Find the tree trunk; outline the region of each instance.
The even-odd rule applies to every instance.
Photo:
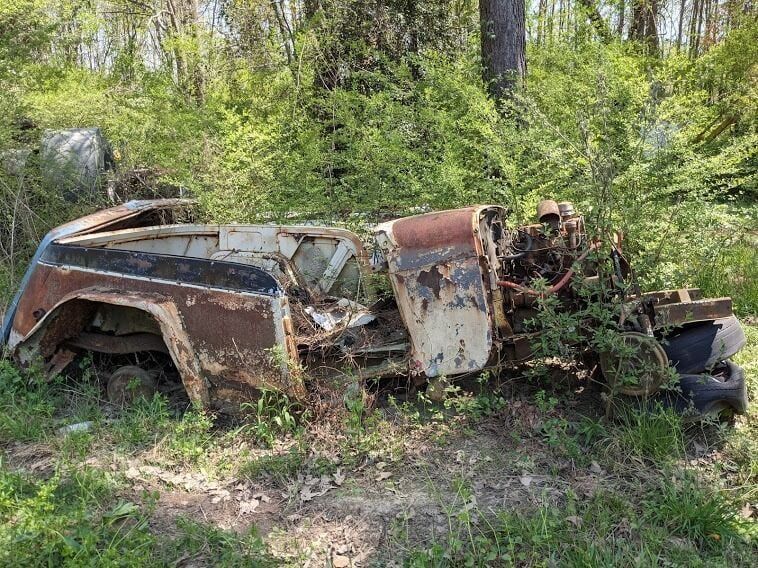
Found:
[[[271,4],[278,27],[287,59],[287,64],[291,67],[295,56],[294,51],[294,41],[291,30],[287,22],[286,17],[281,5],[276,1],[272,1]]]
[[[657,53],[659,49],[659,42],[657,28],[658,6],[658,0],[634,0],[633,5],[632,20],[629,32],[629,39],[644,43],[652,53]]]
[[[678,21],[677,38],[676,43],[677,51],[681,50],[683,29],[685,8],[686,8],[686,0],[681,0],[680,7],[679,17]]]
[[[542,45],[544,41],[544,32],[547,8],[547,0],[539,0],[538,8],[537,27],[537,44]]]
[[[653,53],[658,53],[660,48],[657,26],[658,12],[658,0],[648,0],[647,4],[646,19],[645,41]]]
[[[586,13],[587,16],[601,40],[606,43],[611,41],[611,33],[608,25],[600,13],[597,4],[592,0],[578,0],[580,4]]]
[[[688,35],[689,39],[690,57],[693,57],[694,53],[695,37],[695,30],[697,30],[697,13],[700,8],[700,4],[701,0],[692,0],[692,9],[690,12],[690,22]]]
[[[175,42],[172,48],[176,71],[177,84],[182,91],[197,102],[203,102],[204,79],[199,60],[199,50],[195,53],[185,53],[181,42]],[[195,49],[199,48],[199,40],[197,31],[198,19],[198,9],[196,0],[167,0],[166,6],[168,15],[169,35],[172,39],[190,38]]]
[[[643,18],[642,13],[642,6],[640,0],[632,0],[632,9],[631,20],[628,33],[628,40],[635,40],[639,39],[640,32],[639,31],[642,26],[642,22]]]
[[[623,34],[625,22],[625,18],[626,6],[625,0],[619,0],[619,14],[616,33],[619,38],[623,38]]]
[[[483,77],[493,98],[499,100],[511,96],[514,89],[523,79],[526,72],[525,39],[525,0],[480,0],[481,46],[483,69]]]
[[[704,9],[704,0],[694,0],[690,30],[690,57],[693,58],[697,57],[700,51],[700,43],[702,23]]]
[[[707,5],[705,19],[705,26],[703,46],[703,50],[705,51],[716,43],[716,33],[718,13],[718,0],[710,0]]]

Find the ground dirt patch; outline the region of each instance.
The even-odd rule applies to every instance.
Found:
[[[755,506],[754,416],[739,418],[734,426],[685,426],[670,417],[651,418],[632,413],[633,421],[603,420],[597,392],[573,388],[547,392],[535,387],[515,388],[502,391],[457,394],[445,403],[382,401],[376,409],[345,410],[280,431],[268,431],[265,424],[214,419],[191,410],[179,415],[157,399],[131,410],[88,407],[92,426],[84,431],[61,435],[56,428],[71,422],[63,406],[46,436],[34,441],[7,441],[3,448],[3,471],[30,477],[33,486],[75,487],[88,519],[102,519],[106,530],[122,530],[107,519],[124,516],[134,527],[125,539],[145,539],[135,550],[147,550],[150,560],[182,566],[240,565],[355,566],[535,565],[550,557],[558,565],[612,563],[631,566],[642,549],[649,558],[684,564],[706,558],[730,565],[749,565],[757,552],[753,541]],[[659,508],[681,518],[678,525],[654,514]]]

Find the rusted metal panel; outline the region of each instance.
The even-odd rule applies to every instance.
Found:
[[[128,250],[139,252],[156,253],[199,258],[210,258],[212,254],[219,250],[219,226],[206,224],[177,224],[135,228],[112,231],[102,231],[89,235],[79,235],[56,240],[56,243],[89,247],[98,247]]]
[[[473,230],[478,230],[477,208],[472,207],[409,217],[381,224],[375,228],[378,239],[385,240],[384,234],[391,239],[392,258],[387,258],[388,262],[394,262],[396,271],[431,266],[441,258],[453,258],[457,256],[466,256],[481,251]]]
[[[297,398],[306,396],[302,380],[291,372],[292,346],[286,339],[285,321],[288,316],[288,305],[276,283],[270,276],[252,267],[194,259],[178,259],[157,255],[124,253],[131,258],[119,258],[118,251],[102,249],[82,249],[74,251],[58,245],[40,262],[19,305],[10,343],[11,348],[23,343],[36,345],[42,356],[50,357],[54,345],[75,337],[81,332],[84,322],[61,321],[62,329],[49,339],[30,340],[41,327],[56,320],[46,321],[49,314],[68,301],[104,302],[133,307],[150,312],[159,322],[164,339],[192,399],[202,403],[214,403],[215,392],[226,384],[238,389],[273,388]],[[77,306],[76,313],[82,313],[81,306]]]
[[[491,355],[493,343],[491,310],[488,293],[482,272],[483,250],[478,234],[480,215],[485,208],[473,207],[416,216],[379,225],[376,230],[377,239],[386,256],[389,273],[402,319],[408,330],[411,343],[411,371],[424,373],[428,377],[459,374],[479,370],[485,367]]]
[[[283,281],[290,281],[305,289],[311,296],[334,295],[354,298],[366,292],[366,280],[364,276],[368,262],[367,254],[359,238],[346,229],[303,226],[181,224],[103,232],[57,240],[61,244],[114,249],[226,261],[261,268]]]
[[[40,258],[50,244],[57,240],[68,236],[92,233],[101,230],[128,227],[130,223],[134,223],[141,217],[154,211],[183,209],[194,203],[190,200],[178,199],[163,199],[159,200],[131,201],[122,205],[99,211],[57,227],[50,231],[42,240],[20,284],[19,289],[7,309],[0,331],[0,344],[9,341],[12,326],[18,304],[32,275]]]
[[[708,321],[733,315],[731,298],[717,298],[674,303],[660,304],[654,306],[655,319],[654,325],[657,329],[666,326],[678,326],[687,323]]]
[[[76,337],[66,343],[66,347],[71,347],[104,353],[115,354],[125,354],[143,351],[154,351],[168,353],[167,347],[160,336],[148,333],[140,333],[125,335],[110,335],[99,333],[92,333],[82,332]]]
[[[204,259],[188,258],[112,249],[92,249],[81,247],[53,244],[43,255],[40,262],[45,265],[70,266],[102,273],[126,274],[131,277],[165,281],[180,284],[186,284],[272,296],[281,294],[279,283],[270,275],[254,267],[221,261],[208,261]]]

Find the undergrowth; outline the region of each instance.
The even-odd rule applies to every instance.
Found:
[[[432,544],[410,550],[407,565],[415,567],[542,565],[577,566],[657,566],[661,564],[684,565],[750,566],[756,555],[754,525],[740,518],[735,512],[734,503],[723,493],[705,489],[690,481],[666,481],[640,504],[617,492],[600,491],[590,498],[580,498],[569,492],[559,505],[546,499],[535,508],[502,511],[493,515],[464,499],[448,512],[450,532]]]
[[[277,565],[267,553],[254,528],[245,534],[231,533],[187,519],[179,519],[176,536],[169,538],[150,531],[150,519],[157,505],[155,496],[148,493],[141,495],[139,504],[119,496],[125,489],[124,483],[110,474],[91,468],[73,469],[57,473],[47,480],[40,480],[28,475],[10,471],[0,462],[0,563],[7,566],[121,566],[174,565],[183,561],[189,556],[201,561],[228,566],[256,566]]]

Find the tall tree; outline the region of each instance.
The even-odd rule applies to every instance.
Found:
[[[197,0],[166,0],[165,11],[167,15],[167,25],[177,82],[180,88],[191,98],[198,102],[202,102],[204,86],[204,80],[200,62],[198,30],[199,25]]]
[[[629,39],[638,41],[646,45],[651,53],[657,53],[659,49],[659,42],[657,26],[658,12],[658,0],[633,0],[632,9],[632,20],[629,32]]]
[[[602,16],[597,5],[594,0],[578,0],[578,3],[585,12],[587,17],[593,26],[597,34],[603,42],[611,42],[611,33],[608,24]]]
[[[625,22],[625,18],[626,6],[625,0],[619,0],[618,15],[617,26],[616,33],[619,38],[622,38],[624,29]]]
[[[700,42],[704,4],[704,0],[693,0],[692,14],[691,14],[689,30],[689,43],[690,57],[695,58],[699,54],[700,46]]]
[[[676,44],[677,50],[680,50],[682,45],[683,30],[684,22],[684,18],[686,6],[686,0],[682,0],[679,8],[678,21],[677,35]]]
[[[526,71],[526,63],[525,46],[526,42],[525,23],[525,0],[480,0],[481,48],[484,80],[488,85],[491,96],[497,100],[510,96],[515,86],[524,78]]]

